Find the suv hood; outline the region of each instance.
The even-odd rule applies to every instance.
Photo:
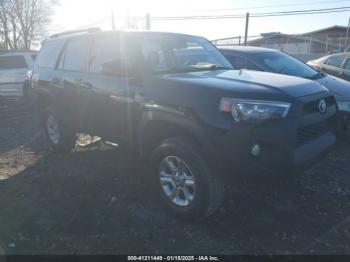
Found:
[[[236,91],[237,94],[242,94],[242,97],[248,95],[252,96],[262,94],[270,95],[270,99],[278,99],[278,97],[284,97],[295,98],[314,94],[322,92],[329,91],[319,83],[313,81],[301,78],[277,74],[272,73],[244,70],[226,70],[224,71],[212,71],[170,74],[163,77],[167,79],[189,85],[198,85],[218,88],[230,91]]]
[[[326,76],[316,80],[315,81],[319,83],[325,87],[335,96],[338,101],[346,102],[350,101],[350,83],[346,81],[339,78],[327,75]]]

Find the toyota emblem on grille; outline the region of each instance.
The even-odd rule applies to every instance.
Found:
[[[327,104],[325,100],[323,98],[321,101],[320,99],[319,106],[319,111],[321,114],[325,114],[327,111]]]

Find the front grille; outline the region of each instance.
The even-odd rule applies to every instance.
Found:
[[[320,100],[316,100],[305,104],[303,108],[303,115],[311,114],[317,112],[319,112],[319,106]],[[336,105],[336,102],[334,97],[333,96],[329,96],[325,98],[324,98],[326,102],[327,106],[327,108],[329,108]]]
[[[328,121],[324,121],[308,126],[299,128],[297,136],[297,145],[302,145],[307,143],[315,139],[316,139],[327,132],[330,131],[330,127]]]

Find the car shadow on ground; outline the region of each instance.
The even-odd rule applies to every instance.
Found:
[[[350,215],[350,206],[348,202],[350,191],[350,179],[347,171],[350,167],[348,144],[342,144],[323,161],[300,176],[283,181],[277,180],[242,181],[233,187],[229,185],[223,206],[215,215],[200,223],[189,223],[178,220],[163,210],[152,177],[144,166],[136,165],[116,148],[100,143],[88,148],[74,150],[68,155],[55,155],[46,150],[41,139],[37,138],[28,147],[28,151],[35,151],[36,160],[23,170],[0,182],[0,248],[9,254],[189,254],[197,253],[216,254],[339,254],[350,253],[349,238],[350,227],[346,220]]]

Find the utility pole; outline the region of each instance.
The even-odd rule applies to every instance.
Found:
[[[112,7],[111,12],[111,17],[112,29],[114,32],[116,28],[115,27],[115,21],[114,10]]]
[[[149,30],[151,29],[151,20],[150,22],[151,18],[150,20],[150,15],[148,12],[146,15],[146,29]]]
[[[349,17],[348,28],[347,26],[346,36],[345,43],[344,52],[347,48],[348,42],[349,33],[350,25],[350,19]]]
[[[249,20],[249,11],[246,15],[246,19],[245,32],[244,45],[247,45],[248,36]]]

